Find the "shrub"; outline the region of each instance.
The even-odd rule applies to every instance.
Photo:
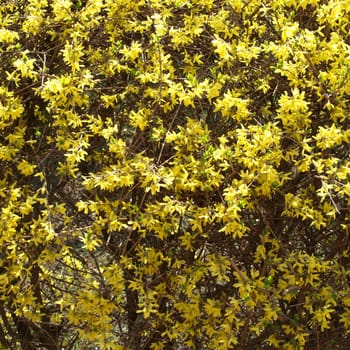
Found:
[[[0,10],[0,163],[1,243],[0,276],[0,342],[5,349],[318,349],[344,349],[349,346],[350,312],[349,265],[349,197],[350,193],[349,138],[350,45],[349,28],[350,5],[348,1],[290,0],[269,1],[211,0],[85,0],[3,0]]]

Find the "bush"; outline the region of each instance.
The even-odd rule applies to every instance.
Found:
[[[344,349],[350,346],[349,229],[350,164],[349,153],[350,38],[349,33],[350,5],[348,1],[290,0],[269,1],[157,0],[140,1],[112,0],[4,0],[0,9],[0,80],[0,199],[1,207],[0,230],[0,342],[4,349],[315,349]]]

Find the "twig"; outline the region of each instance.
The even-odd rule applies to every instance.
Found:
[[[327,183],[325,183],[322,179],[321,181],[322,185],[325,189],[326,190],[329,197],[335,209],[338,214],[341,214],[331,194],[328,187]]]
[[[173,117],[167,130],[165,135],[164,136],[160,152],[157,159],[156,164],[159,164],[161,158],[165,145],[166,141],[166,137],[171,129],[179,112],[181,105],[181,103],[180,103],[177,108]]]

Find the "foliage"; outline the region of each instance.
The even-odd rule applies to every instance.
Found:
[[[0,209],[0,342],[3,349],[287,349],[344,349],[349,347],[350,313],[349,202],[350,190],[349,129],[350,63],[350,1],[320,0],[216,0],[26,0],[2,0],[0,8]]]

